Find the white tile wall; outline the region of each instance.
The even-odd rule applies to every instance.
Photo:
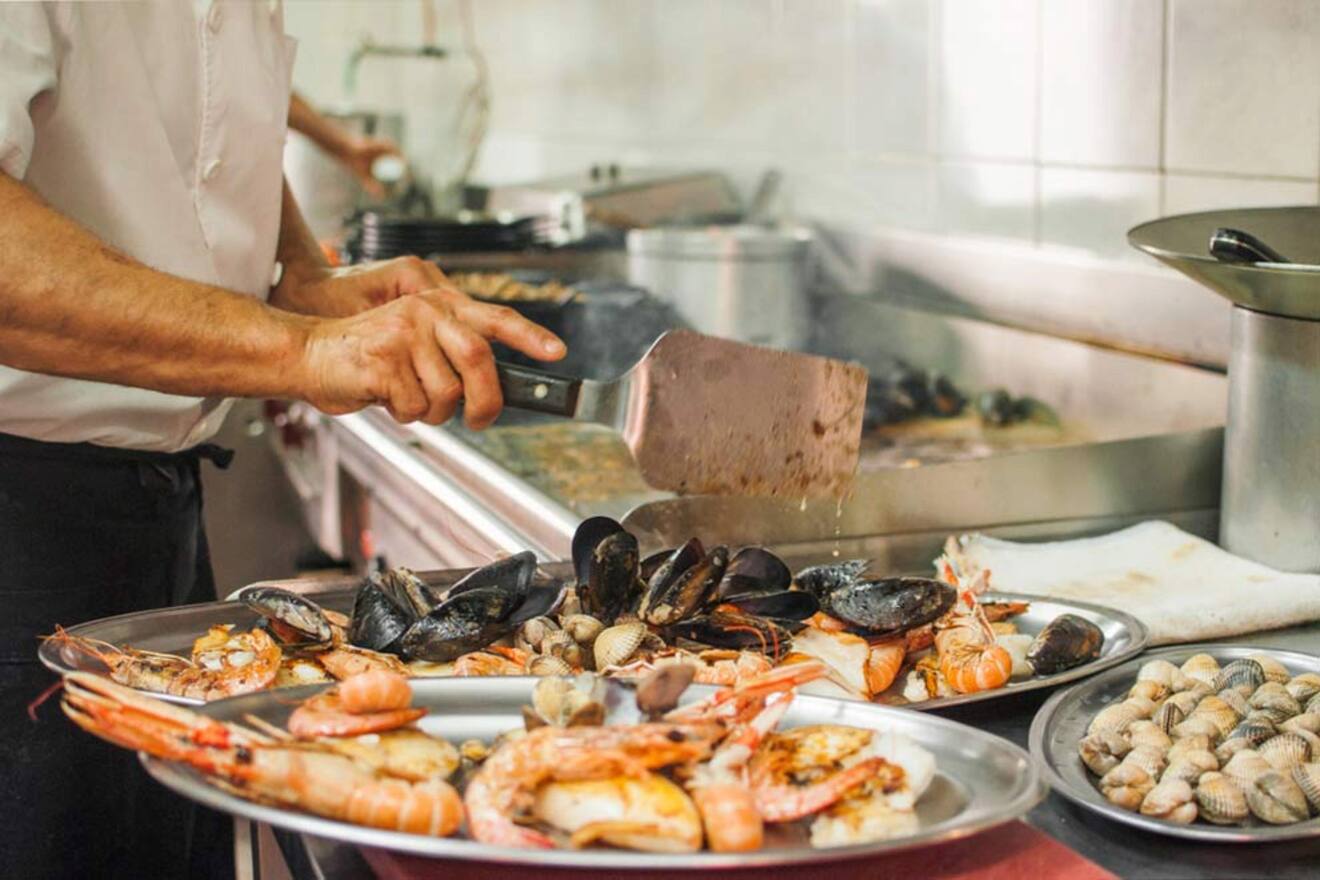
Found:
[[[1132,258],[1124,238],[1128,226],[1157,215],[1224,206],[1320,201],[1320,0],[468,0],[475,13],[479,44],[489,59],[494,102],[491,128],[478,169],[480,179],[508,181],[575,170],[593,162],[726,168],[745,189],[769,166],[785,170],[784,201],[802,218],[852,228],[888,226],[953,235],[989,236],[1081,250],[1101,258]],[[459,0],[326,0],[287,4],[287,28],[302,41],[294,82],[323,104],[343,101],[342,63],[363,34],[404,43],[419,39],[423,2],[439,10],[440,43],[460,47]],[[472,66],[459,56],[432,68],[369,61],[363,66],[358,98],[377,107],[405,107],[411,115],[413,159],[424,166],[443,166],[456,98],[471,81]]]

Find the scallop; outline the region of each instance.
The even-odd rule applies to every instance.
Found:
[[[1225,735],[1235,727],[1240,720],[1240,716],[1226,701],[1215,695],[1208,695],[1201,700],[1189,716],[1189,720],[1201,717],[1207,718],[1213,721],[1219,730],[1221,736]]]
[[[1159,659],[1146,662],[1140,668],[1136,677],[1137,682],[1149,680],[1172,687],[1175,675],[1179,671],[1177,666],[1166,660]]]
[[[1079,754],[1084,764],[1097,776],[1103,776],[1119,764],[1121,759],[1131,750],[1131,745],[1125,737],[1119,734],[1110,732],[1102,732],[1083,737],[1079,742]]]
[[[1212,686],[1220,671],[1220,665],[1214,657],[1206,653],[1199,653],[1190,657],[1181,665],[1180,670],[1187,677],[1201,681]]]
[[[1089,725],[1087,733],[1092,734],[1106,732],[1122,734],[1133,721],[1137,720],[1141,717],[1137,709],[1125,701],[1108,706],[1097,713]]]
[[[640,621],[635,620],[614,625],[604,629],[598,634],[593,643],[593,653],[597,670],[604,670],[608,667],[625,664],[638,651],[649,632],[647,626]]]
[[[1176,739],[1166,754],[1166,760],[1172,763],[1188,753],[1199,751],[1211,751],[1211,742],[1209,736],[1199,735],[1194,735]]]
[[[1320,814],[1320,763],[1308,762],[1292,768],[1291,775],[1302,791],[1312,810]]]
[[[1128,693],[1128,698],[1140,697],[1158,704],[1168,696],[1171,691],[1167,685],[1151,680],[1136,681]]]
[[[561,619],[561,628],[581,646],[590,647],[605,627],[600,620],[591,615],[583,613],[565,615]]]
[[[1206,750],[1197,750],[1184,753],[1175,758],[1170,760],[1169,764],[1160,776],[1160,781],[1180,779],[1194,785],[1204,773],[1215,771],[1220,768],[1219,762],[1213,753]]]
[[[1286,771],[1309,760],[1311,756],[1311,748],[1307,740],[1295,733],[1282,733],[1262,742],[1257,748],[1258,753],[1277,770]]]
[[[1141,719],[1131,723],[1126,733],[1129,741],[1133,747],[1142,746],[1152,746],[1158,748],[1163,755],[1172,746],[1172,741],[1167,733],[1152,721]]]
[[[1262,821],[1272,824],[1289,824],[1305,820],[1309,814],[1308,802],[1304,792],[1289,773],[1272,770],[1256,777],[1251,785],[1244,789],[1246,802],[1251,812]]]
[[[1152,718],[1152,722],[1167,733],[1171,732],[1186,716],[1185,712],[1175,703],[1171,700],[1167,700],[1158,707]]]
[[[1277,726],[1284,731],[1296,731],[1303,730],[1315,734],[1320,734],[1320,713],[1312,712],[1304,712],[1286,720]]]
[[[1251,707],[1267,714],[1277,724],[1301,713],[1302,708],[1298,701],[1288,693],[1282,684],[1271,681],[1262,684],[1252,693],[1248,700]]]
[[[1197,817],[1198,809],[1191,784],[1182,779],[1173,779],[1166,781],[1162,780],[1146,794],[1140,806],[1140,814],[1181,824],[1190,824]]]
[[[1195,793],[1201,817],[1212,823],[1225,825],[1239,823],[1247,817],[1249,812],[1244,793],[1237,784],[1222,773],[1208,772],[1200,778]]]
[[[1259,753],[1252,749],[1244,749],[1234,754],[1221,768],[1223,774],[1238,784],[1244,789],[1253,784],[1257,777],[1275,769]]]
[[[1320,692],[1320,673],[1306,672],[1295,676],[1285,684],[1285,689],[1297,700],[1304,703]]]
[[[1285,684],[1291,680],[1292,676],[1286,667],[1275,658],[1269,655],[1257,653],[1249,655],[1247,659],[1256,661],[1261,667],[1267,681]]]
[[[1110,802],[1121,808],[1134,812],[1138,810],[1145,797],[1154,787],[1154,781],[1146,771],[1139,766],[1122,763],[1102,777],[1100,784],[1101,791]]]
[[[1222,669],[1212,685],[1213,690],[1217,692],[1229,687],[1239,690],[1246,696],[1251,694],[1266,680],[1264,671],[1259,663],[1250,659],[1239,659],[1230,663]]]

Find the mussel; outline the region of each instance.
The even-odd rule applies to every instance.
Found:
[[[396,654],[402,651],[399,641],[416,617],[400,606],[379,584],[379,575],[373,575],[358,588],[355,597],[348,637],[351,644],[377,651]]]
[[[249,608],[260,614],[270,622],[276,636],[286,643],[300,643],[325,644],[331,642],[332,630],[324,611],[314,602],[303,596],[288,590],[272,587],[251,587],[243,591],[239,598]]]
[[[910,629],[934,621],[951,608],[957,597],[956,589],[935,579],[912,577],[890,577],[871,580],[858,580],[826,592],[819,597],[822,610],[833,617],[869,632],[890,632]]]
[[[664,628],[663,632],[668,640],[681,639],[713,647],[754,650],[773,656],[783,656],[789,649],[793,633],[805,625],[798,621],[779,620],[733,611],[718,611],[681,621]]]
[[[778,556],[761,547],[749,546],[740,549],[732,555],[716,590],[717,599],[725,600],[729,597],[754,593],[774,593],[788,590],[793,578],[787,566]]]
[[[676,567],[687,554],[692,542],[674,553],[672,567],[668,561],[656,571],[642,600],[638,615],[647,623],[660,626],[670,624],[691,616],[701,609],[714,594],[728,564],[728,549],[719,545],[684,570]]]
[[[1028,649],[1027,658],[1036,674],[1049,675],[1069,669],[1099,657],[1105,635],[1094,623],[1076,614],[1066,613],[1055,618],[1038,633]]]
[[[467,590],[443,602],[429,613],[412,624],[403,636],[400,645],[404,654],[410,658],[439,662],[451,661],[463,654],[483,648],[513,628],[507,621],[521,601],[521,597],[512,591],[495,586]]]
[[[816,595],[818,599],[822,599],[837,590],[855,583],[861,579],[870,565],[870,560],[855,559],[841,562],[809,567],[801,571],[793,579],[800,588]]]
[[[577,596],[583,610],[607,625],[613,623],[629,606],[639,591],[639,552],[636,538],[615,521],[606,517],[596,517],[583,521],[574,535],[572,549],[577,582]]]

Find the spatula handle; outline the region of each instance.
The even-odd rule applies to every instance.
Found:
[[[554,415],[573,417],[576,411],[582,380],[497,361],[496,367],[506,406]]]

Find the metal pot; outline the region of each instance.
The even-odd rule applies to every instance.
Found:
[[[680,316],[698,331],[740,341],[786,349],[801,348],[808,340],[810,328],[807,292],[810,233],[799,229],[780,230],[754,226],[713,226],[705,227],[667,227],[631,230],[627,235],[628,282],[650,290],[659,299],[671,305]]]
[[[1286,571],[1320,572],[1320,265],[1320,207],[1218,211],[1167,218],[1142,225],[1128,233],[1131,243],[1233,301],[1228,410],[1221,505],[1220,542],[1229,551]],[[1244,230],[1276,248],[1294,262],[1230,263],[1212,258],[1207,251],[1212,236],[1220,229]]]
[[[284,155],[285,175],[306,222],[316,239],[338,238],[345,230],[345,221],[368,200],[366,193],[350,172],[308,138],[290,129]],[[342,127],[357,134],[386,137],[399,144],[403,143],[404,120],[401,114],[359,111],[323,114]]]

